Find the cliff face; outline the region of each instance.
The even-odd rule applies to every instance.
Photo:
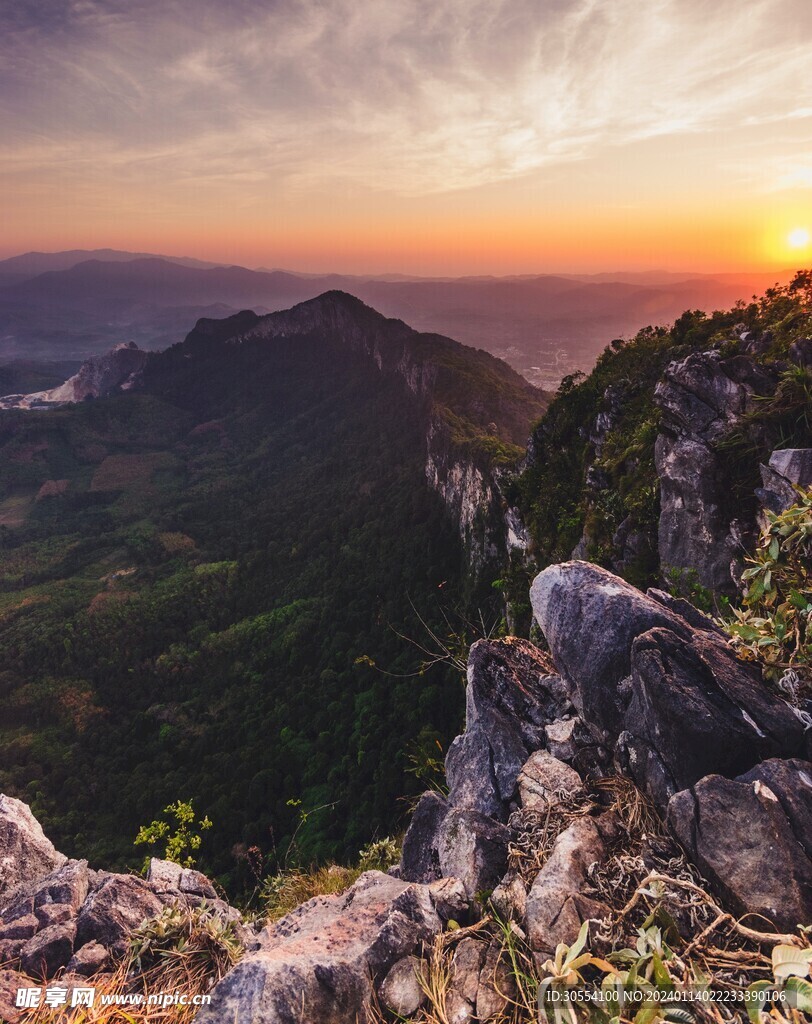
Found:
[[[746,355],[724,358],[717,352],[701,352],[669,365],[655,391],[655,402],[663,413],[655,448],[655,459],[660,488],[661,509],[658,532],[658,547],[661,566],[695,573],[700,584],[717,592],[731,591],[743,548],[751,545],[756,525],[752,509],[734,502],[728,466],[731,456],[726,444],[757,410],[764,397],[775,392],[778,374],[773,368],[763,368]]]

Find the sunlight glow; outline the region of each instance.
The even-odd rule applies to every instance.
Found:
[[[801,249],[807,247],[810,241],[810,232],[805,228],[799,227],[792,230],[787,237],[787,241],[790,247],[794,249]]]

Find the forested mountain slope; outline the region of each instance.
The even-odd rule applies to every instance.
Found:
[[[296,838],[303,856],[351,855],[375,833],[395,828],[405,809],[396,800],[410,789],[408,752],[433,751],[459,728],[463,695],[458,674],[441,665],[417,675],[422,655],[394,631],[426,639],[418,617],[447,630],[441,611],[467,606],[477,585],[468,576],[458,524],[426,478],[430,451],[450,469],[475,462],[481,475],[512,457],[544,405],[544,397],[494,357],[389,322],[347,295],[331,294],[273,319],[248,313],[223,321],[202,321],[184,343],[150,359],[131,391],[44,412],[15,410],[0,414],[0,683],[3,704],[0,790],[29,801],[67,852],[112,865],[137,861],[132,842],[139,827],[175,798],[189,799],[215,823],[206,840],[205,862],[225,881],[240,885],[248,847],[282,855],[304,812],[308,819]]]

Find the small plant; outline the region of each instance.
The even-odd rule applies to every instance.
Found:
[[[359,867],[361,871],[376,870],[385,872],[400,861],[401,846],[393,837],[385,837],[371,842],[359,852]]]
[[[219,980],[242,956],[243,948],[237,935],[235,923],[220,916],[205,902],[190,910],[181,906],[166,907],[159,916],[144,922],[132,935],[129,954],[132,966],[142,973],[152,967],[161,966],[168,969],[175,961],[202,978]]]
[[[148,825],[141,827],[133,845],[155,845],[166,841],[164,858],[188,868],[195,864],[193,853],[199,849],[202,841],[201,833],[211,828],[212,823],[207,816],[197,821],[197,832],[195,828],[195,814],[191,800],[187,802],[178,801],[165,807],[163,813],[173,819],[172,823],[165,819],[156,819]]]

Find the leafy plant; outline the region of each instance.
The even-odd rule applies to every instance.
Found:
[[[173,819],[173,825],[165,819],[156,819],[148,825],[141,827],[134,841],[135,845],[153,845],[166,841],[164,859],[175,862],[188,869],[196,863],[193,854],[201,845],[202,837],[200,833],[211,828],[212,823],[207,816],[197,821],[195,830],[195,814],[191,800],[187,802],[178,800],[164,808],[164,814]]]
[[[771,677],[781,680],[791,673],[807,683],[812,677],[812,632],[809,627],[812,614],[812,491],[799,491],[797,503],[782,513],[766,512],[767,524],[760,537],[757,549],[742,577],[746,586],[742,608],[734,610],[733,618],[723,622],[739,655],[762,663]],[[785,685],[793,685],[791,677]]]

